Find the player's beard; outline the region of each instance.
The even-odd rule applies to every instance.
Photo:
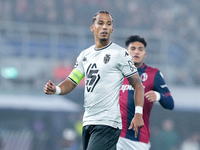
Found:
[[[102,39],[99,40],[103,42],[107,41],[107,39],[106,38],[102,38]]]
[[[100,42],[107,42],[108,40],[108,38],[102,38],[101,37]]]
[[[141,66],[142,63],[134,62],[135,67],[137,67],[137,68]]]

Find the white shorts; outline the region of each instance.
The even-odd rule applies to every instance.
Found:
[[[125,138],[119,137],[119,139],[117,145],[117,150],[150,150],[151,144],[150,146],[150,142],[148,143],[139,142],[130,140]]]

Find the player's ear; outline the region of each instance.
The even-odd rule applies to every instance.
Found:
[[[146,54],[147,55],[145,50],[145,57],[143,58],[146,58]]]
[[[94,24],[91,24],[90,29],[93,33],[94,31]]]

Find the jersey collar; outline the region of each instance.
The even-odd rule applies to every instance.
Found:
[[[97,49],[94,47],[95,50],[98,51],[105,49],[111,45],[112,43],[111,41],[109,44],[102,48]]]
[[[139,68],[136,69],[140,70],[145,69],[147,66],[144,62]]]

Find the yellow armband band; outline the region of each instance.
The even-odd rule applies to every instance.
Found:
[[[76,69],[75,70],[74,68],[68,77],[69,78],[76,84],[78,85],[82,79],[83,79],[84,75]]]

